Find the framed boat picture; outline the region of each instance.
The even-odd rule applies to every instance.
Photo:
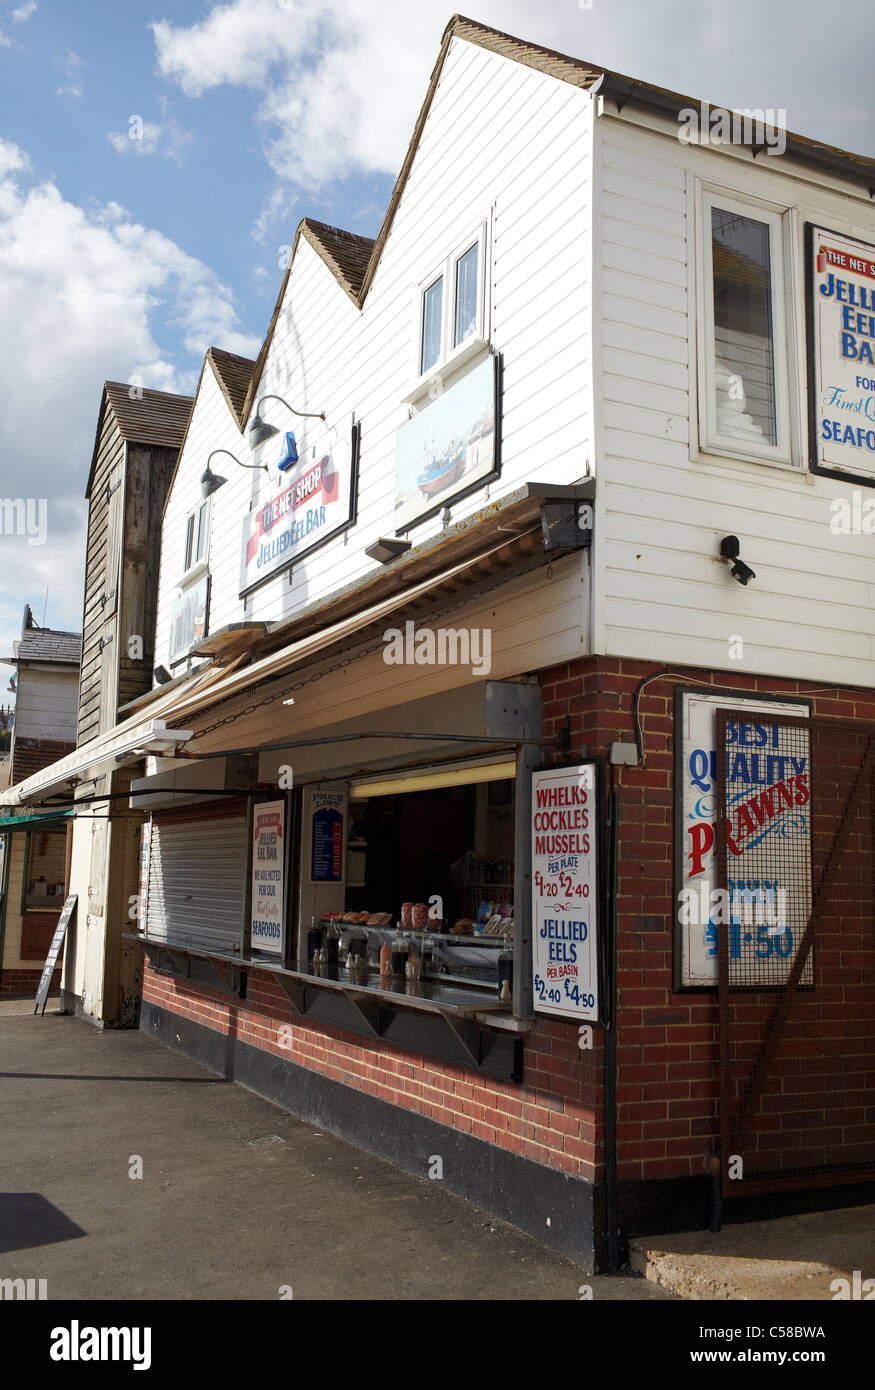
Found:
[[[489,479],[497,477],[500,471],[500,356],[494,353],[418,410],[397,432],[396,449],[395,530],[400,535],[449,504],[482,486]]]

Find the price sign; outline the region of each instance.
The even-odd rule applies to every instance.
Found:
[[[570,767],[543,769],[532,774],[533,967],[534,1005],[536,1012],[586,1021],[599,1020],[597,854],[598,837],[596,777],[593,763]]]

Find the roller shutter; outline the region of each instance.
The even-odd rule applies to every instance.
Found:
[[[233,806],[211,816],[199,813],[186,818],[179,813],[153,817],[150,846],[149,879],[146,919],[148,937],[193,950],[227,952],[241,947],[245,908],[248,835],[245,806]]]

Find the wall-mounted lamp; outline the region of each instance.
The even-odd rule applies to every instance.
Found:
[[[731,564],[731,575],[736,581],[745,586],[756,576],[755,572],[740,559],[740,542],[737,536],[729,535],[722,539],[720,545],[720,554],[723,560]]]
[[[248,440],[250,449],[254,449],[279,433],[278,428],[264,421],[260,414],[260,407],[266,400],[275,400],[280,402],[293,414],[302,418],[316,418],[325,421],[325,412],[312,413],[301,412],[293,408],[281,397],[271,394],[266,394],[260,398],[256,404],[256,412],[251,422],[248,433]]]
[[[172,678],[171,674],[164,665],[157,665],[153,671],[154,678],[160,686],[169,682]]]
[[[270,472],[266,464],[247,464],[238,459],[234,454],[225,449],[216,449],[211,452],[207,460],[206,467],[200,479],[203,499],[207,499],[225,483],[227,479],[212,472],[210,465],[210,460],[218,454],[225,454],[233,459],[239,466],[249,469],[262,469],[266,472]]]
[[[381,537],[374,543],[365,549],[365,555],[383,564],[388,563],[411,548],[411,541],[403,539]]]

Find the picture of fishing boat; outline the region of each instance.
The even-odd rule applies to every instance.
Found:
[[[417,477],[417,486],[426,497],[431,497],[439,493],[459,479],[464,469],[465,459],[465,448],[457,441],[453,441],[438,455],[433,447],[424,451],[424,465],[422,473]]]
[[[496,359],[490,356],[431,400],[424,401],[400,427],[396,437],[395,519],[398,532],[452,502],[453,498],[495,475],[497,463],[495,402],[496,396]]]

